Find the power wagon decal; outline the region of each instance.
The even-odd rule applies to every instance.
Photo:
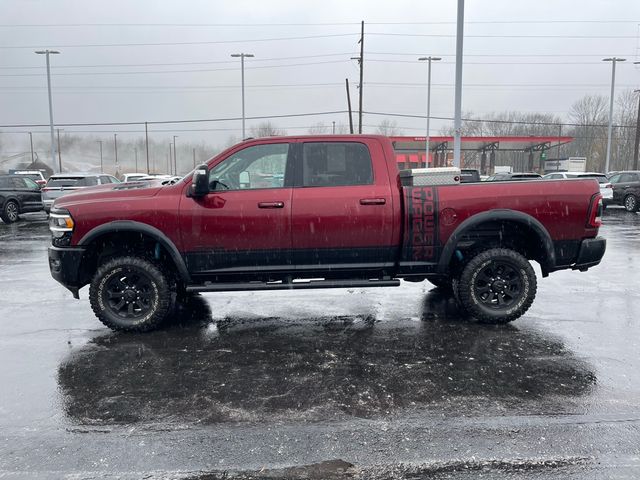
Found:
[[[416,187],[404,187],[406,211],[404,230],[404,236],[403,261],[414,262],[436,262],[439,254],[437,194],[436,187],[418,186]]]

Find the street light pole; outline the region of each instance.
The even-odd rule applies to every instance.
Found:
[[[34,157],[33,140],[32,137],[32,132],[29,132],[30,142],[31,156],[32,164],[33,164],[35,160]]]
[[[428,61],[428,71],[427,94],[427,114],[426,137],[426,142],[425,153],[426,151],[425,165],[428,169],[429,165],[430,143],[430,110],[431,88],[431,75],[432,61],[440,61],[442,57],[434,57],[430,56],[428,57],[422,57],[417,60],[422,61]]]
[[[626,61],[626,59],[614,57],[602,59],[604,61],[612,63],[612,69],[611,90],[610,95],[609,118],[608,126],[607,145],[606,154],[605,169],[605,173],[609,171],[610,161],[611,140],[612,136],[613,110],[614,97],[615,79],[615,68],[617,62],[622,62]]]
[[[60,141],[60,128],[56,129],[57,133],[57,147],[58,155],[59,167],[61,173],[62,171],[61,150]]]
[[[640,90],[636,89],[633,93],[637,93],[639,98],[638,107],[636,128],[635,137],[634,147],[634,151],[633,170],[638,170],[639,155],[640,145]],[[639,64],[640,62],[633,62]]]
[[[137,147],[134,147],[135,161],[135,172],[138,172],[138,154]]]
[[[462,69],[464,20],[464,0],[458,0],[457,9],[456,55],[455,72],[455,89],[454,112],[454,151],[453,166],[461,168],[461,132],[462,128],[461,117],[462,76]]]
[[[174,175],[177,175],[177,165],[176,146],[176,139],[179,136],[175,135],[173,137],[173,146],[174,166]]]
[[[104,173],[103,168],[103,141],[101,140],[96,142],[99,143],[100,151],[100,172],[103,173]]]
[[[250,58],[254,57],[254,54],[240,53],[238,54],[231,54],[231,57],[237,58],[241,58],[241,86],[242,108],[242,139],[246,139],[245,130],[245,92],[244,69],[244,58]]]
[[[117,169],[118,162],[117,143],[117,134],[114,134],[114,147],[115,157],[116,171]]]
[[[46,55],[47,84],[48,90],[49,115],[50,125],[50,143],[51,141],[50,151],[52,164],[55,168],[55,157],[54,134],[54,125],[53,121],[52,100],[51,83],[50,74],[50,61],[49,56],[55,54],[59,54],[59,51],[52,50],[43,50],[35,51],[36,54],[42,55],[42,54]],[[61,168],[60,169],[60,173],[62,173]]]

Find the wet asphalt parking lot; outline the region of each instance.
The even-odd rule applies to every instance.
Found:
[[[210,294],[195,298],[170,327],[148,334],[114,334],[99,323],[91,312],[85,288],[78,302],[49,276],[46,254],[49,236],[44,214],[27,215],[15,225],[0,224],[0,472],[2,478],[298,478],[640,478],[640,215],[613,208],[607,210],[601,234],[609,240],[603,264],[586,272],[559,272],[539,281],[538,297],[527,315],[507,326],[484,326],[462,318],[452,301],[426,282],[394,288]]]

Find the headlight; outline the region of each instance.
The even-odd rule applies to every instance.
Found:
[[[49,228],[54,238],[60,238],[66,235],[70,235],[73,230],[74,226],[74,222],[72,216],[67,212],[61,212],[59,211],[55,213],[50,213],[49,220]]]

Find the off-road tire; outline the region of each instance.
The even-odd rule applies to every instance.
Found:
[[[158,328],[172,311],[175,294],[171,288],[170,277],[162,271],[160,267],[148,259],[134,256],[121,256],[109,259],[98,268],[90,284],[89,296],[91,306],[95,314],[102,323],[113,330],[136,332],[144,332]],[[118,308],[120,301],[126,302]],[[126,312],[122,312],[122,308],[127,308]]]
[[[455,297],[461,307],[473,317],[482,323],[501,324],[510,322],[520,317],[529,309],[535,297],[537,286],[536,275],[530,263],[526,258],[516,251],[504,248],[493,248],[479,253],[470,260],[464,267],[459,278],[454,280],[453,284]]]
[[[635,195],[631,194],[625,196],[623,204],[624,204],[625,209],[629,212],[637,212],[639,207],[638,200],[638,199]]]
[[[19,213],[19,206],[14,200],[8,200],[5,204],[0,214],[0,218],[6,223],[13,223],[17,221]]]

